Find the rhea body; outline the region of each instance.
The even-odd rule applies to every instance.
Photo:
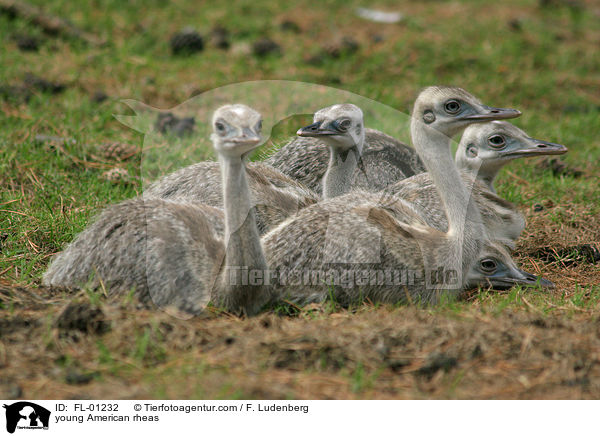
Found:
[[[276,292],[280,297],[301,303],[324,300],[333,289],[337,301],[346,302],[366,297],[374,302],[399,302],[410,298],[436,302],[444,291],[456,296],[474,280],[482,275],[476,268],[489,260],[487,253],[497,245],[487,238],[479,210],[469,205],[469,196],[453,160],[450,149],[450,138],[470,124],[489,120],[516,117],[521,113],[511,109],[488,108],[461,88],[431,87],[424,90],[416,100],[411,121],[411,133],[415,147],[433,180],[448,218],[448,230],[443,232],[428,225],[419,208],[402,198],[384,196],[362,191],[357,191],[327,200],[306,208],[264,236],[263,243],[270,269],[294,280],[278,285]],[[317,274],[329,270],[336,271],[337,276],[362,274],[366,271],[392,271],[407,272],[414,275],[400,286],[387,282],[352,283],[349,287],[336,283],[298,281],[297,275],[308,271]],[[441,268],[455,277],[453,283],[428,283],[428,273]],[[509,256],[507,262],[515,268]]]
[[[244,268],[266,271],[266,263],[260,240],[245,169],[244,156],[260,143],[260,114],[246,106],[237,104],[220,107],[213,115],[213,144],[220,161],[224,206],[223,210],[206,205],[158,199],[137,198],[109,207],[62,252],[56,256],[43,277],[43,284],[78,288],[87,285],[95,286],[104,285],[113,293],[136,291],[142,301],[192,314],[200,313],[209,301],[234,313],[256,314],[270,298],[268,291],[264,286],[244,286],[241,280],[232,280],[230,273]]]

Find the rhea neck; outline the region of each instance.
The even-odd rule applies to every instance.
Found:
[[[225,220],[226,266],[234,268],[248,267],[250,269],[266,270],[266,262],[261,244],[250,190],[248,184],[244,159],[240,156],[219,155],[222,176],[223,198]]]
[[[487,188],[492,193],[496,194],[496,189],[495,191],[494,183],[500,169],[504,165],[501,165],[496,168],[489,168],[482,166],[478,175],[477,179],[481,181]]]
[[[483,183],[487,187],[490,192],[495,193],[494,182],[500,170],[506,163],[505,161],[488,159],[484,162],[481,158],[477,157],[473,158],[468,158],[464,156],[465,151],[459,146],[456,157],[456,164],[459,169],[471,175],[475,179]]]
[[[341,147],[336,143],[329,143],[330,154],[330,158],[327,170],[323,180],[323,199],[333,198],[344,194],[350,191],[355,171],[361,158],[364,142],[364,128],[359,138],[355,145],[348,148]]]
[[[485,231],[481,222],[481,216],[473,201],[470,208],[470,195],[459,173],[451,153],[451,138],[432,127],[428,126],[420,119],[413,117],[411,123],[411,132],[414,146],[428,171],[439,194],[448,220],[448,226],[447,237],[456,243],[454,247],[472,247],[475,240],[482,239]],[[469,253],[462,253],[463,265],[470,260],[464,257]]]

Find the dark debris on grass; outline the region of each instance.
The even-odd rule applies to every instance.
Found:
[[[574,246],[558,248],[548,247],[542,247],[530,253],[530,255],[543,261],[549,263],[558,262],[567,267],[576,266],[582,263],[595,264],[600,262],[600,250],[592,244],[583,244]]]
[[[59,82],[49,80],[28,72],[23,76],[21,84],[6,84],[0,85],[0,98],[11,102],[22,103],[26,103],[32,98],[35,93],[43,93],[53,95],[62,93],[66,88],[66,84]]]
[[[56,323],[58,328],[65,331],[74,330],[91,334],[101,334],[110,331],[110,324],[106,319],[105,315],[101,308],[95,306],[87,302],[73,302],[68,305],[58,317]]]
[[[328,59],[336,59],[356,53],[359,49],[360,45],[353,37],[345,36],[339,40],[323,45],[318,52],[304,59],[304,62],[310,65],[319,66],[323,64]]]
[[[10,102],[23,103],[27,103],[31,98],[33,94],[31,90],[25,86],[19,85],[0,85],[0,99],[5,100]]]
[[[38,52],[41,42],[39,38],[35,36],[20,33],[12,35],[12,39],[21,51],[25,51]]]
[[[229,31],[223,26],[218,25],[213,27],[210,31],[208,35],[208,44],[213,47],[224,50],[226,50],[231,46]]]
[[[582,176],[583,172],[582,170],[576,167],[571,166],[567,164],[559,158],[550,158],[542,160],[538,165],[542,169],[549,169],[555,177],[566,176],[570,176],[576,178]]]
[[[23,78],[24,85],[32,89],[40,92],[54,94],[58,94],[62,92],[66,89],[66,85],[63,83],[51,81],[31,73],[26,73]]]
[[[455,357],[444,354],[446,353],[441,353],[435,352],[428,356],[426,363],[420,368],[416,371],[417,375],[422,376],[430,380],[437,372],[441,370],[447,373],[452,369],[458,366],[458,359]]]
[[[280,24],[280,29],[285,32],[289,32],[291,33],[298,34],[302,33],[302,29],[301,28],[296,22],[292,20],[286,19],[287,20],[283,20]]]
[[[172,54],[178,56],[187,56],[202,51],[204,48],[204,39],[197,31],[192,28],[185,28],[172,36],[170,40],[170,45]]]
[[[109,97],[104,91],[100,90],[97,90],[92,93],[91,97],[91,101],[97,104],[103,103],[104,102],[109,99]]]
[[[254,55],[258,57],[264,57],[270,55],[282,55],[282,49],[280,45],[271,39],[264,37],[266,38],[261,38],[254,42],[252,47]]]
[[[165,383],[177,395],[186,397],[185,384],[172,377],[187,360],[210,362],[203,371],[202,382],[208,396],[215,395],[228,380],[236,380],[235,389],[247,393],[260,388],[263,397],[283,398],[288,394],[298,398],[421,398],[590,398],[600,392],[600,384],[591,381],[598,375],[599,365],[580,365],[592,360],[597,338],[588,335],[597,327],[578,318],[566,318],[560,313],[541,314],[510,308],[492,317],[473,305],[466,306],[460,316],[449,317],[443,313],[432,313],[416,308],[366,307],[356,313],[340,309],[332,313],[322,310],[315,313],[313,305],[298,317],[281,317],[269,312],[250,319],[209,315],[185,321],[174,318],[163,312],[143,309],[121,300],[101,299],[98,306],[87,301],[84,293],[75,301],[67,294],[57,301],[51,293],[47,299],[55,303],[41,306],[20,303],[12,317],[14,329],[3,330],[3,340],[16,344],[7,353],[5,371],[8,391],[22,385],[24,395],[44,395],[36,389],[36,376],[28,378],[27,374],[47,374],[49,370],[62,376],[53,378],[50,386],[55,395],[77,395],[79,387],[93,397],[127,395],[114,390],[115,386],[101,381],[112,371],[98,362],[99,333],[104,348],[116,359],[132,359],[132,336],[149,335],[151,346],[135,357],[141,363],[131,374],[117,375],[144,395],[150,395],[157,383]],[[57,321],[51,326],[57,330],[50,344],[33,340],[49,329],[47,322],[31,323],[32,319],[45,319],[49,317]],[[359,367],[371,381],[370,386],[358,392],[352,389],[352,375]],[[151,365],[153,369],[153,383],[148,385],[140,375]],[[516,379],[527,367],[528,387]],[[44,289],[31,289],[28,295],[43,297]],[[449,387],[446,375],[461,382]],[[575,369],[571,374],[558,369],[566,365]],[[14,292],[19,301],[27,296]],[[469,366],[469,372],[461,371],[462,366]],[[240,377],[250,371],[253,377]],[[588,378],[591,383],[577,382]],[[35,358],[42,353],[46,359]]]
[[[173,134],[179,137],[183,137],[193,133],[195,124],[195,117],[179,117],[170,112],[162,112],[158,114],[155,124],[156,130],[163,134]]]

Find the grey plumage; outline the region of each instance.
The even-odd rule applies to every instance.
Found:
[[[481,214],[484,225],[491,239],[501,241],[511,250],[525,226],[525,218],[514,204],[497,196],[493,188],[493,183],[500,169],[512,160],[521,157],[536,156],[548,154],[560,154],[567,151],[565,146],[531,138],[524,131],[505,121],[493,121],[488,123],[476,124],[467,127],[461,139],[456,155],[457,166],[462,169],[461,176]],[[384,190],[387,194],[401,197],[409,201],[421,210],[421,215],[429,225],[441,231],[447,231],[447,221],[446,216],[440,204],[440,198],[429,174],[423,173],[395,183]]]
[[[208,301],[225,254],[222,237],[224,230],[222,211],[203,205],[184,204],[161,200],[145,200],[137,198],[108,207],[62,252],[55,257],[43,277],[44,285],[78,288],[89,286],[93,288],[103,286],[113,294],[122,294],[134,291],[145,305],[170,306],[188,313],[199,313]]]
[[[470,200],[474,202],[480,213],[483,226],[492,240],[501,241],[509,249],[514,249],[514,243],[518,238],[525,226],[525,219],[514,204],[492,193],[483,182],[474,179],[472,175],[462,170],[460,175],[470,195]],[[390,186],[385,189],[382,194],[404,199],[410,202],[418,211],[428,225],[445,233],[448,228],[447,216],[442,207],[440,197],[432,180],[429,173],[421,173]]]
[[[325,176],[330,196],[339,195],[350,189],[348,181],[354,172],[362,147],[364,135],[362,110],[352,104],[342,104],[321,109],[315,115],[315,124],[299,130],[299,134],[321,137],[326,142],[335,135],[335,140],[331,142],[331,157]],[[256,162],[248,165],[247,174],[256,208],[257,221],[260,234],[263,234],[303,208],[318,201],[319,197],[308,188],[265,163]],[[158,198],[196,202],[222,208],[223,203],[219,168],[217,164],[212,162],[202,162],[184,168],[164,177],[151,185],[144,192],[145,198]],[[345,128],[336,121],[350,123]]]
[[[561,145],[529,137],[526,133],[509,123],[500,120],[488,123],[470,125],[464,132],[455,155],[458,168],[472,172],[478,180],[486,184],[491,192],[495,192],[493,183],[500,169],[514,158],[566,153],[567,149]],[[402,180],[425,172],[425,167],[414,149],[381,132],[366,128],[362,156],[362,166],[356,169],[350,184],[351,188],[377,192]],[[322,196],[323,182],[329,160],[329,153],[326,148],[322,137],[299,137],[293,139],[264,161]],[[498,136],[505,140],[500,149],[490,142]]]
[[[229,105],[218,108],[213,117],[213,143],[221,162],[224,211],[207,205],[157,199],[137,198],[109,207],[61,253],[54,259],[43,277],[43,284],[78,288],[86,285],[107,287],[111,293],[136,292],[142,301],[192,314],[200,313],[210,299],[215,305],[237,313],[255,314],[271,297],[265,286],[251,286],[239,280],[232,280],[231,272],[245,268],[266,271],[266,264],[259,237],[247,182],[243,157],[260,143],[260,114],[243,105]]]
[[[297,135],[301,137],[313,137],[320,138],[329,148],[329,162],[322,183],[323,192],[322,197],[326,199],[338,196],[350,191],[356,169],[361,161],[361,156],[363,151],[365,130],[364,129],[363,114],[360,108],[351,104],[337,104],[319,110],[314,114],[313,123],[298,130]]]
[[[419,208],[401,198],[358,191],[320,202],[303,210],[264,236],[263,243],[270,268],[282,277],[292,277],[287,282],[276,284],[276,291],[281,298],[288,298],[301,304],[313,301],[323,301],[331,292],[340,302],[348,302],[364,298],[380,302],[394,302],[412,299],[435,302],[444,291],[455,296],[470,283],[470,277],[476,276],[475,268],[485,250],[494,248],[494,243],[487,238],[478,209],[468,206],[469,198],[450,153],[450,137],[458,133],[468,124],[485,120],[518,116],[519,111],[487,108],[464,90],[456,88],[431,87],[423,91],[415,103],[411,125],[411,132],[415,146],[433,179],[441,197],[449,223],[448,232],[442,232],[429,226],[419,213]],[[327,282],[331,277],[319,277],[320,272],[335,271],[337,275],[362,275],[365,271],[394,272],[407,275],[404,283],[353,283],[349,286]],[[428,283],[429,273],[439,269],[456,274],[456,283]]]
[[[444,294],[457,295],[465,288],[488,283],[509,286],[514,283],[532,284],[538,279],[518,269],[504,249],[487,237],[478,208],[469,206],[469,196],[450,155],[449,138],[467,125],[484,119],[518,116],[517,111],[488,108],[461,89],[435,87],[424,90],[415,103],[411,128],[414,143],[428,168],[448,218],[447,232],[429,226],[420,205],[398,195],[376,194],[359,190],[308,206],[271,229],[260,239],[251,194],[243,157],[259,143],[260,115],[243,105],[226,106],[217,111],[213,119],[213,142],[220,159],[220,195],[212,193],[210,198],[221,203],[223,210],[197,202],[190,203],[175,195],[176,201],[146,197],[130,200],[108,208],[55,259],[44,276],[44,284],[78,287],[92,279],[91,285],[103,284],[116,293],[136,290],[142,300],[193,314],[199,313],[208,301],[233,312],[255,314],[268,302],[285,299],[301,304],[323,300],[332,294],[343,305],[365,298],[375,302],[396,302],[408,299],[435,302]],[[243,270],[273,273],[277,279],[268,283],[249,284],[232,278],[232,274]],[[198,180],[193,170],[182,191],[192,191]],[[441,280],[432,278],[441,267],[443,273],[456,273]],[[328,270],[337,272],[337,283],[329,283]],[[458,102],[460,110],[456,112],[448,106]],[[175,190],[181,189],[181,178],[176,178]],[[213,182],[217,176],[209,167],[210,178]]]
[[[259,162],[247,163],[246,169],[252,200],[255,206],[258,229],[261,235],[301,209],[318,201],[318,196],[309,189],[266,164]],[[144,192],[144,198],[159,198],[177,201],[197,202],[219,208],[223,208],[223,201],[220,165],[216,162],[201,162],[181,169],[164,177],[150,185]]]
[[[433,233],[409,204],[397,201],[386,203],[383,196],[378,203],[371,193],[357,191],[307,208],[264,236],[263,243],[269,268],[278,279],[273,284],[275,299],[290,301],[300,305],[323,301],[332,297],[340,304],[347,305],[362,301],[393,303],[411,301],[437,303],[443,294],[457,296],[462,290],[484,285],[502,289],[518,284],[536,285],[538,278],[519,269],[502,245],[494,241],[466,241],[462,247],[462,256],[477,255],[470,261],[463,281],[457,288],[455,280],[460,274],[449,276],[449,282],[440,281],[438,273],[440,266],[444,274],[451,273],[445,260],[456,257],[456,248],[446,243],[443,232]],[[494,263],[493,270],[485,270],[483,266],[490,262]],[[549,282],[541,278],[541,285],[550,286]]]
[[[365,128],[364,146],[361,157],[363,166],[355,169],[351,185],[353,189],[360,189],[376,192],[397,181],[425,171],[423,164],[414,149],[379,131]],[[312,138],[298,137],[293,139],[264,162],[279,170],[291,178],[298,181],[321,196],[322,192],[322,180],[327,170],[330,156],[329,150],[324,145],[320,138]]]
[[[404,300],[407,294],[414,298],[421,295],[428,300],[434,300],[433,296],[426,295],[423,284],[396,283],[361,286],[350,278],[365,271],[394,271],[400,274],[423,271],[425,262],[419,244],[423,240],[415,229],[419,226],[426,230],[425,225],[409,206],[401,202],[388,206],[381,205],[371,193],[358,191],[316,204],[305,209],[262,238],[269,267],[278,274],[279,280],[276,285],[278,297],[300,304],[323,301],[331,294],[340,304],[347,304],[366,298],[374,302],[395,302]],[[335,277],[348,276],[351,281],[347,287],[335,282]],[[432,238],[426,239],[442,250],[442,238]],[[330,271],[334,274],[331,278],[325,275]],[[407,288],[406,294],[403,285]]]

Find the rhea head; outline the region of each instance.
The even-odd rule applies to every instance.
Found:
[[[352,104],[338,104],[318,110],[314,115],[312,124],[302,128],[297,131],[297,136],[308,137],[317,137],[331,147],[341,152],[356,148],[361,154],[364,138],[364,128],[363,113],[360,108]]]
[[[213,132],[211,136],[215,150],[222,156],[231,157],[241,157],[258,146],[261,141],[262,117],[260,113],[245,105],[241,104],[224,105],[214,112],[212,120]]]

